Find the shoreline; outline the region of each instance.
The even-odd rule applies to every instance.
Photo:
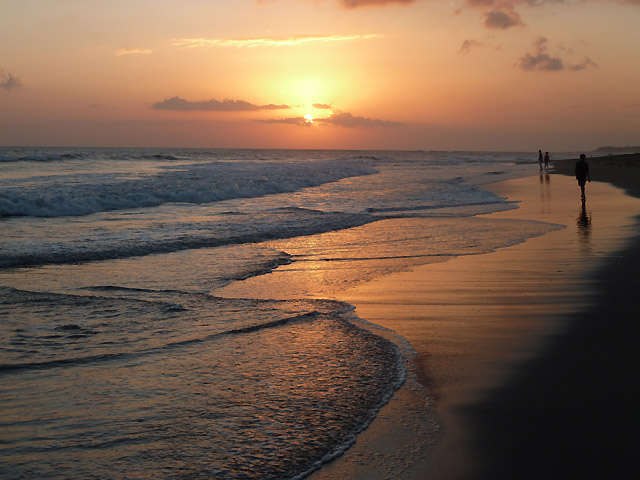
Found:
[[[505,416],[506,411],[516,412],[518,404],[508,403],[515,393],[527,391],[529,398],[517,397],[526,406],[541,395],[516,385],[532,386],[520,376],[528,364],[548,357],[548,349],[566,338],[578,312],[583,310],[586,295],[594,295],[601,287],[595,280],[629,240],[629,234],[639,229],[638,222],[625,213],[633,209],[640,214],[640,204],[607,183],[589,183],[587,211],[580,208],[578,188],[574,180],[563,176],[544,173],[537,182],[536,175],[489,186],[494,192],[522,202],[518,210],[489,214],[495,218],[513,218],[562,223],[568,227],[485,255],[458,258],[439,264],[425,265],[366,284],[340,298],[356,305],[356,313],[369,321],[392,329],[408,340],[418,352],[419,376],[436,398],[435,412],[442,426],[441,439],[425,455],[416,457],[417,462],[408,478],[422,479],[555,478],[546,468],[526,470],[532,461],[545,468],[545,454],[534,448],[526,459],[521,456],[511,464],[503,460],[507,447],[514,445],[528,411]],[[376,476],[358,469],[349,458],[339,459],[311,479],[338,478],[385,478],[382,471]],[[529,443],[544,445],[547,437],[555,435],[552,428],[536,431],[536,423],[529,423]],[[538,374],[541,382],[537,387],[544,391],[546,377],[555,374],[552,362]],[[554,405],[554,391],[537,408],[543,417]],[[455,331],[439,334],[436,329],[453,320]],[[467,315],[481,321],[481,326],[459,320]],[[602,179],[602,170],[600,165],[591,172],[596,181]],[[598,455],[595,450],[579,449],[582,455]],[[566,161],[566,167],[573,169],[573,161]],[[569,461],[565,474],[575,466]],[[483,315],[495,316],[487,323]],[[623,182],[627,168],[621,167]],[[389,435],[386,442],[394,443],[395,439]],[[578,365],[584,355],[575,357]],[[555,416],[556,421],[562,425],[562,418]],[[489,300],[487,290],[493,290]]]
[[[295,294],[282,287],[299,278],[301,264],[279,267],[276,277],[255,277],[217,292],[225,296],[268,298],[308,295],[312,298],[333,298],[356,306],[355,314],[365,321],[389,329],[408,341],[416,352],[410,377],[428,389],[425,395],[412,388],[410,382],[397,391],[366,430],[359,434],[355,443],[345,454],[306,477],[312,480],[352,479],[365,480],[385,479],[438,480],[480,478],[527,478],[525,474],[509,472],[503,465],[502,442],[509,444],[523,422],[511,416],[505,428],[512,424],[514,430],[497,433],[502,419],[500,406],[509,396],[501,390],[515,384],[527,363],[539,357],[569,330],[571,316],[585,308],[585,298],[594,298],[599,270],[621,251],[639,226],[633,214],[640,214],[640,202],[610,184],[597,181],[604,178],[598,161],[592,164],[593,183],[587,184],[587,205],[582,208],[575,179],[551,171],[516,179],[483,186],[519,204],[519,208],[479,216],[497,221],[528,221],[558,224],[566,227],[489,253],[457,257],[444,262],[423,264],[330,293],[335,287],[317,290],[318,280],[325,279],[327,273],[310,271],[309,282],[297,285]],[[544,433],[553,434],[553,430],[530,437],[544,444]],[[572,172],[574,161],[565,161],[564,169]],[[627,178],[627,167],[620,169],[622,182]],[[379,229],[380,225],[370,224],[366,229]]]

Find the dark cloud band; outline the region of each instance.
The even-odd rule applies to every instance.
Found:
[[[399,127],[404,125],[399,122],[369,118],[360,116],[355,116],[350,113],[342,112],[337,112],[325,118],[314,118],[312,122],[303,117],[294,117],[278,119],[272,119],[256,120],[262,123],[273,124],[284,124],[308,127],[315,123],[329,125],[351,128],[360,127]]]
[[[176,96],[153,104],[152,108],[158,110],[187,111],[222,111],[227,112],[246,111],[269,110],[274,110],[289,109],[290,107],[286,105],[277,105],[273,104],[263,105],[258,105],[252,104],[243,100],[235,100],[227,99],[220,101],[213,99],[205,101],[189,101]]]

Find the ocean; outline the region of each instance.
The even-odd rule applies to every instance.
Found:
[[[457,256],[484,254],[560,227],[543,223],[485,218],[481,215],[518,206],[482,188],[484,184],[537,173],[537,153],[193,149],[61,148],[18,148],[0,147],[0,478],[137,478],[300,479],[346,451],[411,372],[411,346],[358,316],[353,306],[341,300],[341,293],[380,276]],[[262,291],[251,282],[257,278],[271,287]]]

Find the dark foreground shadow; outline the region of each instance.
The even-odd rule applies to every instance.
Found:
[[[594,278],[597,292],[582,313],[572,316],[569,330],[552,340],[546,352],[523,366],[508,385],[492,393],[488,399],[464,412],[473,430],[472,448],[477,454],[478,469],[469,477],[475,479],[640,479],[640,301],[638,275],[640,268],[640,234],[633,238],[630,247],[610,261]],[[590,224],[580,215],[578,227],[588,229]]]

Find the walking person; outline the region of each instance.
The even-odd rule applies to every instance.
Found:
[[[543,169],[543,155],[540,149],[539,152],[539,156],[538,158],[540,170],[541,172]]]
[[[575,175],[579,185],[581,189],[581,198],[583,202],[586,200],[585,190],[585,186],[587,179],[590,183],[591,181],[588,162],[587,164],[586,159],[586,155],[581,153],[579,161],[575,164]]]
[[[548,170],[549,158],[549,152],[546,152],[544,158],[544,166],[545,170]]]

